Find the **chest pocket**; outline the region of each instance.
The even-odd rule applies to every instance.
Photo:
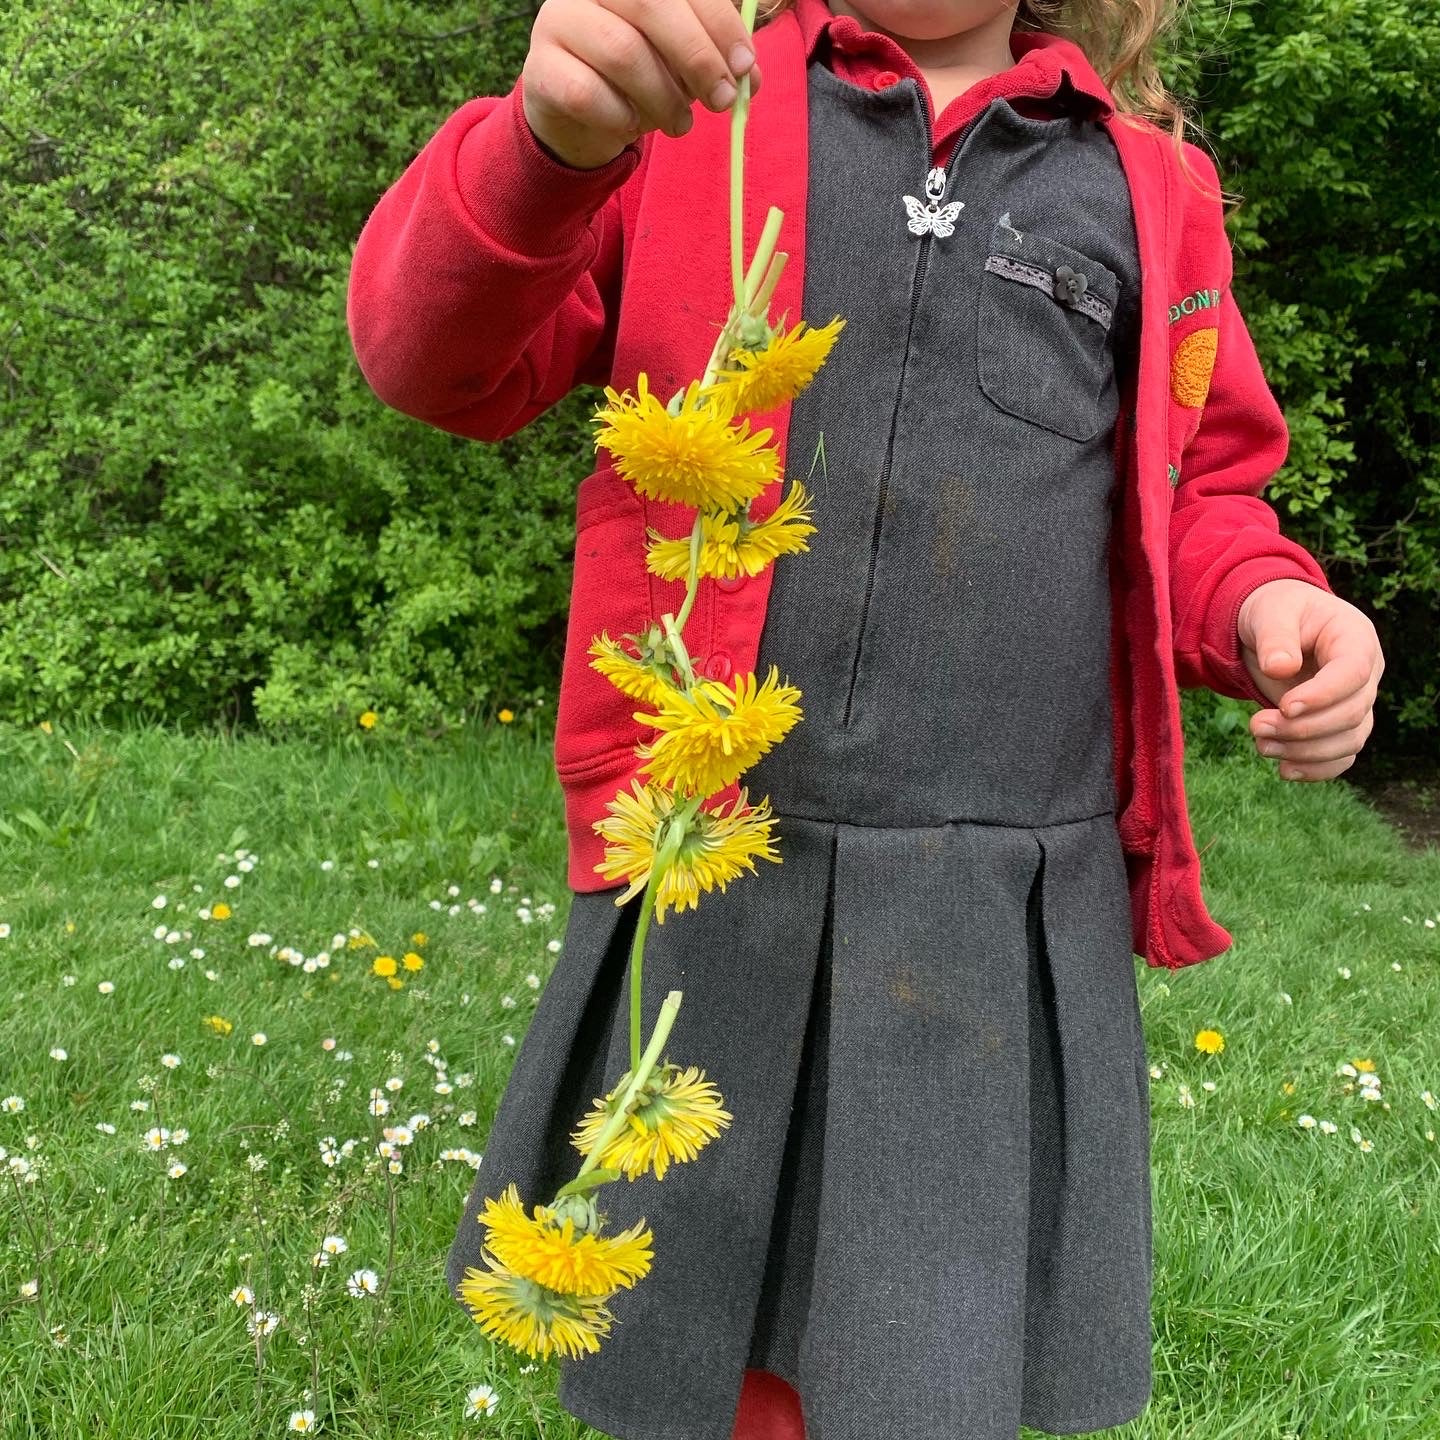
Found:
[[[1104,396],[1112,374],[1112,356],[1107,342],[1118,302],[1120,280],[1101,262],[1051,237],[1010,227],[1008,212],[994,227],[979,286],[977,348],[979,388],[999,409],[1077,442],[1094,438],[1106,420]]]

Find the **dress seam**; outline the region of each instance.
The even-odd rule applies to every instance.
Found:
[[[904,830],[939,829],[961,825],[1013,830],[1019,832],[1041,831],[1066,827],[1115,816],[1116,810],[1112,807],[1093,814],[1060,821],[1032,824],[962,818],[907,825],[887,825],[803,814],[791,811],[775,811],[776,820],[798,820],[815,824],[827,824],[852,829],[881,830]]]

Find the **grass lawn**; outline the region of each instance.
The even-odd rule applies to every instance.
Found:
[[[555,1404],[553,1367],[489,1345],[445,1290],[442,1265],[518,1043],[559,949],[568,906],[560,803],[543,720],[408,746],[370,731],[330,745],[180,737],[160,730],[0,730],[6,792],[0,802],[0,1148],[0,1440],[283,1436],[294,1412],[313,1408],[321,1434],[381,1440],[477,1435],[575,1440],[595,1435]],[[1258,759],[1191,765],[1192,808],[1212,910],[1237,938],[1227,955],[1174,974],[1137,963],[1151,1059],[1155,1218],[1155,1393],[1143,1417],[1109,1435],[1158,1440],[1437,1440],[1440,1425],[1440,853],[1413,854],[1343,785],[1288,786]],[[394,1124],[409,1126],[394,1167],[374,1149]],[[483,1384],[495,1392],[489,1414],[467,1416],[467,1393]],[[377,954],[396,958],[398,989],[370,971]],[[1220,1031],[1222,1052],[1197,1050],[1200,1029]],[[347,1248],[313,1266],[327,1235]],[[388,1116],[372,1115],[372,1089],[390,1102]],[[1362,1088],[1344,1064],[1380,1079]],[[255,1311],[281,1317],[268,1335]]]

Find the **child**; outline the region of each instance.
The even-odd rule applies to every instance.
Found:
[[[642,369],[663,397],[700,374],[728,304],[728,109],[739,75],[763,76],[747,130],[746,254],[771,203],[783,209],[786,268],[771,314],[847,324],[815,385],[763,417],[815,497],[811,547],[746,581],[703,582],[685,637],[711,678],[777,667],[802,690],[805,720],[742,778],[753,799],[771,798],[781,859],[648,931],[645,1032],[668,988],[686,993],[666,1054],[713,1077],[736,1120],[696,1163],[600,1192],[610,1234],[645,1216],[657,1236],[651,1274],[610,1301],[616,1324],[597,1354],[561,1362],[561,1404],[624,1440],[894,1436],[1010,1440],[1020,1423],[1066,1435],[1118,1425],[1141,1413],[1152,1386],[1148,1072],[1132,957],[1177,969],[1219,955],[1231,937],[1205,913],[1182,791],[1178,683],[1260,701],[1251,731],[1292,780],[1338,775],[1365,742],[1382,662],[1374,631],[1256,497],[1285,457],[1287,433],[1235,304],[1215,168],[1201,150],[1124,111],[1078,44],[1056,34],[1071,5],[1036,3],[797,0],[747,38],[728,0],[546,0],[515,90],[462,105],[379,202],[357,244],[348,315],[361,367],[381,399],[444,430],[493,442],[519,429],[581,382],[631,388]],[[694,512],[639,497],[604,457],[578,490],[574,589],[554,746],[569,824],[572,908],[564,946],[516,1060],[446,1267],[451,1290],[480,1259],[479,1209],[512,1181],[533,1204],[579,1168],[569,1131],[628,1065],[625,967],[640,897],[617,909],[592,823],[636,771],[637,706],[588,667],[587,644],[678,608],[684,586],[647,573],[646,530],[688,535]],[[1147,36],[1129,33],[1138,80],[1159,97]],[[1131,9],[1097,0],[1103,38],[1114,44]],[[783,497],[779,481],[753,507],[762,519]]]

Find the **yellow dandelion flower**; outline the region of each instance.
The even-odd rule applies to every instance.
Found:
[[[397,965],[395,959],[386,953],[376,957],[372,963],[372,971],[375,975],[385,977],[394,976],[397,972]]]
[[[634,718],[662,732],[656,739],[637,748],[635,753],[646,762],[641,768],[652,781],[706,797],[726,787],[774,746],[801,717],[799,688],[778,682],[778,668],[773,664],[765,683],[758,687],[754,673],[738,675],[733,684],[701,679],[691,692],[678,691],[660,700],[657,714],[636,712]]]
[[[213,905],[210,910],[211,918],[222,921],[229,918],[232,913],[231,909],[226,902],[221,901]]]
[[[1364,1058],[1351,1061],[1357,1071],[1362,1072],[1373,1072],[1377,1069],[1372,1059]]]
[[[508,724],[514,721],[514,712],[507,708],[502,708],[498,713],[498,718],[501,723]]]
[[[367,931],[362,931],[357,935],[350,936],[346,943],[348,949],[355,949],[375,946],[377,942]]]
[[[731,578],[742,573],[753,577],[780,555],[809,549],[805,537],[817,528],[809,523],[808,496],[799,480],[794,480],[789,493],[763,522],[751,522],[743,512],[706,512],[702,518],[702,540],[697,569],[701,577]],[[690,555],[689,537],[669,541],[651,528],[646,568],[666,580],[688,579]]]
[[[744,789],[728,809],[723,805],[695,814],[676,855],[655,887],[655,919],[662,924],[668,907],[678,912],[697,907],[700,892],[718,888],[723,892],[729,882],[746,870],[755,873],[755,858],[781,863],[772,836],[773,819],[767,799],[751,808],[747,793]],[[608,879],[629,881],[629,888],[615,900],[621,905],[647,887],[665,824],[677,807],[675,792],[632,780],[632,793],[622,791],[606,805],[612,816],[592,824],[607,841],[606,859],[594,868]]]
[[[726,400],[732,412],[765,411],[784,401],[794,399],[809,385],[827,357],[845,321],[837,315],[829,324],[818,329],[808,328],[803,320],[786,333],[781,329],[772,332],[769,342],[758,350],[737,349],[731,351],[727,367],[718,373],[709,391],[714,391]]]
[[[358,716],[358,723],[363,727],[369,729],[374,727],[377,721],[378,717],[375,711],[367,709]]]
[[[640,656],[633,656],[622,647],[619,641],[610,639],[605,631],[592,641],[587,653],[594,657],[590,663],[591,667],[610,680],[622,693],[649,704],[660,704],[663,696],[674,692],[677,687],[672,679],[667,678],[668,665],[652,653],[647,654],[648,645],[640,644]]]
[[[542,1360],[558,1352],[573,1357],[598,1351],[600,1338],[609,1333],[613,1317],[604,1302],[608,1295],[569,1295],[547,1289],[527,1277],[514,1274],[491,1255],[481,1252],[489,1271],[467,1266],[455,1289],[485,1335]]]
[[[1195,1047],[1204,1053],[1213,1054],[1221,1052],[1224,1048],[1224,1039],[1220,1032],[1212,1029],[1204,1029],[1195,1034]]]
[[[651,1171],[662,1180],[670,1164],[694,1159],[700,1150],[734,1119],[722,1106],[723,1096],[696,1066],[684,1070],[669,1063],[657,1067],[640,1091],[625,1126],[607,1144],[597,1163],[602,1167],[620,1169],[630,1180]],[[605,1123],[611,1117],[628,1081],[628,1075],[602,1100],[597,1100],[570,1139],[587,1159]]]
[[[37,724],[41,730],[48,735],[53,733],[53,727],[51,722],[47,720],[43,720]]]
[[[644,372],[638,376],[638,397],[606,387],[607,406],[597,407],[595,444],[611,451],[617,472],[646,497],[697,507],[733,507],[747,503],[778,476],[779,463],[776,451],[766,445],[773,432],[768,428],[751,435],[748,421],[733,422],[725,405],[703,403],[698,380],[690,382],[675,415],[650,391]]]
[[[411,937],[411,943],[418,948],[422,948],[428,941],[428,935],[424,932],[415,932]]]
[[[402,960],[405,970],[413,972],[418,971],[424,967],[424,958],[412,950],[404,954]]]
[[[223,1036],[227,1036],[232,1033],[234,1027],[232,1022],[220,1015],[212,1015],[203,1018],[202,1023],[215,1033]]]
[[[611,1294],[618,1286],[631,1287],[649,1271],[654,1237],[642,1221],[618,1235],[606,1237],[588,1230],[577,1233],[576,1220],[568,1214],[562,1219],[554,1208],[535,1204],[532,1218],[526,1216],[513,1181],[498,1200],[487,1198],[479,1222],[487,1228],[486,1246],[507,1269],[555,1292],[577,1295]]]
[[[396,990],[404,987],[404,981],[394,976],[388,976],[385,981],[390,989]]]

